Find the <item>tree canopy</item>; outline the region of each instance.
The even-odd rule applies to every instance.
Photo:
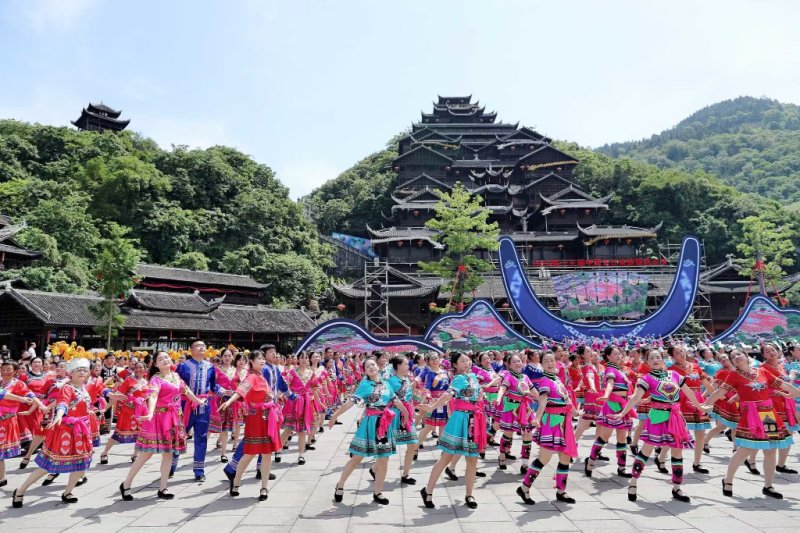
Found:
[[[318,241],[314,224],[307,218],[301,205],[289,199],[288,190],[269,167],[230,147],[217,146],[206,149],[190,149],[182,145],[163,151],[151,140],[131,132],[112,133],[82,132],[67,128],[0,120],[0,212],[28,223],[28,229],[18,236],[21,243],[46,253],[44,259],[27,268],[0,272],[1,279],[19,278],[32,288],[76,292],[98,288],[90,272],[99,259],[102,240],[111,237],[110,229],[114,223],[127,230],[127,237],[135,242],[143,261],[200,269],[227,269],[232,262],[224,260],[226,255],[257,243],[267,251],[262,264],[251,264],[247,272],[262,282],[271,282],[270,298],[288,305],[301,305],[325,286],[324,268],[330,264],[330,250]],[[284,268],[280,279],[267,273],[274,264],[295,265],[299,256],[304,262],[301,268]]]

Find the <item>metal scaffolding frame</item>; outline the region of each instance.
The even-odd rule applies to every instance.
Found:
[[[378,335],[410,335],[412,329],[394,314],[390,311],[388,290],[389,286],[389,266],[387,262],[376,260],[364,262],[364,285],[365,289],[364,306],[364,312],[356,318],[357,322],[363,321],[366,330]]]

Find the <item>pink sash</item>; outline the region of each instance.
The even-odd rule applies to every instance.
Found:
[[[487,420],[485,412],[485,406],[483,401],[473,403],[455,398],[452,402],[452,408],[456,411],[461,411],[473,413],[473,422],[472,427],[473,433],[473,437],[478,447],[479,452],[483,452],[486,448],[488,440],[487,429]]]
[[[280,443],[280,427],[283,421],[283,416],[278,404],[274,402],[256,403],[248,403],[248,408],[262,411],[262,418],[267,421],[267,435],[273,443]]]
[[[403,401],[401,402],[407,411],[407,415],[404,421],[405,428],[410,432],[413,432],[413,426],[414,408],[410,402]]]
[[[746,401],[740,402],[740,408],[744,417],[747,429],[758,439],[765,439],[767,438],[762,421],[759,415],[759,407],[764,407],[775,408],[770,400],[765,400],[763,401]]]
[[[569,417],[572,411],[572,406],[555,407],[547,406],[545,408],[545,413],[551,415],[565,415],[565,421],[563,424],[563,428],[565,444],[565,453],[574,458],[578,456],[578,450],[571,421]]]
[[[91,440],[91,435],[92,433],[89,424],[89,416],[73,417],[70,416],[62,418],[62,422],[72,427],[74,441],[84,436],[88,436]]]
[[[379,421],[376,430],[376,434],[379,439],[383,439],[387,434],[391,426],[392,421],[396,415],[389,405],[382,410],[378,409],[371,409],[369,408],[365,410],[365,416],[379,416]]]

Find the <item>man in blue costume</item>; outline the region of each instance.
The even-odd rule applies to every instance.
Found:
[[[193,338],[190,342],[191,358],[177,366],[176,372],[198,398],[208,397],[214,394],[221,396],[229,392],[216,383],[214,366],[206,360],[206,344],[201,340]],[[193,471],[197,482],[205,482],[204,467],[210,418],[210,408],[208,404],[200,405],[193,405],[185,400],[183,404],[184,414],[187,409],[191,409],[186,426],[187,432],[193,429],[194,449]],[[179,456],[174,454],[171,473],[176,470]]]
[[[278,366],[279,358],[275,346],[271,344],[264,344],[259,349],[265,353],[266,363],[261,372],[272,390],[277,394],[282,394],[290,399],[294,399],[296,395],[290,392]],[[224,473],[229,479],[233,479],[237,468],[238,463],[243,454],[244,439],[240,439],[234,454],[231,459],[224,468]],[[274,454],[276,462],[280,462],[280,450]],[[260,468],[257,468],[257,472],[256,479],[260,478]],[[270,480],[275,479],[275,475],[270,472]],[[261,459],[260,454],[257,461],[260,467]]]

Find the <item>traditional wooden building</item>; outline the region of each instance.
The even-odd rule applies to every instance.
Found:
[[[655,240],[661,225],[650,228],[603,225],[603,219],[613,192],[597,197],[581,189],[572,179],[579,160],[553,146],[551,139],[529,128],[497,121],[497,113],[487,111],[470,97],[439,97],[431,113],[422,113],[421,120],[412,125],[410,133],[398,141],[398,156],[391,164],[397,176],[390,196],[394,203],[389,213],[383,213],[383,228],[366,227],[374,251],[391,270],[381,298],[388,298],[390,312],[397,317],[398,332],[420,332],[430,321],[429,306],[445,304],[449,297],[447,286],[431,292],[441,281],[418,273],[418,262],[439,259],[445,247],[435,241],[436,232],[424,226],[434,215],[439,191],[450,191],[458,181],[473,193],[481,196],[492,221],[497,222],[501,233],[513,239],[524,262],[530,267],[564,268],[625,267],[665,267],[664,258],[643,257],[644,244]],[[344,306],[343,316],[359,319],[378,300],[359,281],[350,285],[334,284],[334,290]],[[490,261],[496,260],[493,253],[476,249],[475,254]],[[356,255],[340,246],[344,254],[358,262]],[[489,283],[490,292],[499,287],[495,283]],[[555,297],[551,286],[545,297]],[[491,298],[499,303],[503,296],[498,294]],[[400,279],[398,274],[409,274],[409,279]],[[371,261],[361,261],[369,270]],[[418,285],[411,288],[409,280],[414,280]]]
[[[4,215],[0,215],[0,270],[15,269],[30,265],[34,261],[42,257],[42,252],[29,250],[15,241],[14,237],[25,228],[25,224],[13,224],[11,218]]]
[[[123,120],[119,119],[121,112],[101,103],[97,104],[88,103],[88,106],[82,109],[80,117],[71,123],[80,130],[85,131],[97,131],[101,132],[107,130],[115,131],[115,132],[124,130],[128,125],[131,120]]]
[[[316,325],[313,319],[302,310],[273,309],[262,305],[234,305],[226,302],[227,296],[223,295],[214,300],[209,300],[196,293],[181,293],[134,289],[119,305],[124,318],[124,323],[119,336],[114,342],[115,347],[126,349],[143,345],[161,348],[185,348],[190,338],[203,338],[209,345],[220,346],[230,343],[246,347],[256,347],[265,342],[270,342],[288,349]],[[104,346],[104,340],[94,330],[100,323],[90,308],[102,300],[97,294],[76,295],[16,289],[7,283],[0,287],[0,344],[5,344],[16,354],[34,340],[40,347],[59,340],[74,341],[87,348]]]
[[[224,295],[227,304],[256,305],[262,302],[267,284],[260,284],[248,276],[209,271],[202,271],[142,263],[137,266],[135,273],[138,279],[137,288],[143,291],[150,290],[165,292],[188,293],[197,292],[203,299],[214,300]]]

